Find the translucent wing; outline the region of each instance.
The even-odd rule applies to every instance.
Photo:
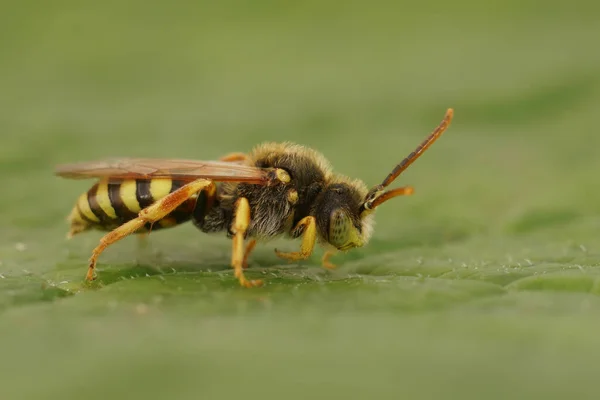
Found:
[[[56,175],[71,179],[109,178],[118,179],[147,179],[165,177],[184,180],[192,180],[200,178],[210,179],[216,181],[230,181],[265,184],[269,181],[267,169],[244,165],[233,162],[187,160],[177,159],[124,158],[123,158],[61,165],[56,168]]]

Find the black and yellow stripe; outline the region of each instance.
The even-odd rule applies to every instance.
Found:
[[[147,207],[183,186],[185,182],[164,178],[148,180],[124,180],[114,181],[102,180],[97,183],[79,197],[69,219],[71,223],[71,235],[91,228],[103,230],[111,230],[118,226],[135,218],[142,209]],[[156,229],[172,227],[190,220],[196,201],[196,196],[189,199],[167,216],[150,227],[146,225],[146,229]]]

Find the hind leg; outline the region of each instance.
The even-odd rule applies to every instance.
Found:
[[[90,281],[94,279],[94,272],[98,257],[110,245],[139,230],[148,223],[152,224],[162,219],[195,194],[201,191],[215,187],[212,181],[204,179],[199,179],[185,185],[144,209],[140,211],[138,217],[133,219],[118,227],[104,236],[98,245],[93,251],[89,263],[89,267],[86,276],[86,280]]]

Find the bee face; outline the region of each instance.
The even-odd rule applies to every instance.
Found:
[[[351,217],[348,212],[342,209],[337,209],[332,212],[330,217],[328,242],[339,250],[349,250],[349,249],[362,246],[363,242],[360,232],[360,227],[355,226]]]
[[[361,185],[342,182],[328,185],[320,195],[315,203],[315,213],[317,225],[322,240],[339,250],[343,251],[362,246],[369,240],[371,228],[371,216],[361,216],[361,206],[364,201],[364,191]]]

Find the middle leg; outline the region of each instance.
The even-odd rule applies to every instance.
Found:
[[[94,279],[94,272],[98,257],[107,247],[129,235],[137,232],[148,223],[155,223],[167,215],[174,210],[185,201],[195,194],[214,185],[212,181],[204,179],[198,179],[198,180],[190,182],[158,201],[140,211],[137,217],[121,225],[101,238],[100,242],[93,251],[89,261],[88,271],[86,275],[86,280],[90,281]]]
[[[249,257],[256,245],[257,241],[253,239],[251,240],[250,240],[246,247],[244,254],[243,261],[243,267],[244,269],[248,268],[248,261]]]

